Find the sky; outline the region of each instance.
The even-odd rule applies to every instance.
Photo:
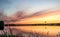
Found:
[[[59,0],[0,0],[1,9],[2,8],[3,8],[6,14],[9,16],[13,14],[17,11],[19,10],[20,11],[26,11],[26,12],[31,14],[37,11],[38,11],[46,9],[56,8],[60,8],[59,6],[60,2]]]
[[[15,18],[15,19],[18,14],[16,16],[14,14],[16,14],[19,11],[21,13],[21,12],[24,13],[20,17],[24,16],[24,17],[33,15],[35,13],[39,12],[39,11],[49,10],[49,9],[51,10],[51,9],[60,9],[60,0],[0,0],[0,9],[3,9],[4,10],[4,14],[7,15],[8,17],[12,17],[12,16]],[[43,15],[45,12],[43,12]],[[40,12],[41,14],[42,12]],[[13,16],[14,15],[14,16]],[[15,17],[14,16],[15,16]]]

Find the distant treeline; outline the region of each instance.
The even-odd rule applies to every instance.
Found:
[[[60,26],[60,23],[51,23],[49,24],[5,24],[5,26]]]

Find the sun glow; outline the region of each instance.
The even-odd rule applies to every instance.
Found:
[[[45,23],[46,20],[48,24],[49,23],[60,23],[59,19],[60,21],[60,15],[53,15],[55,16],[50,16],[39,18],[41,17],[39,17],[27,18],[23,19],[20,21],[16,22],[17,24],[21,23],[19,24],[24,24],[22,23],[27,24],[38,24]]]
[[[50,16],[42,18],[46,21],[48,22],[46,23],[60,23],[59,21],[60,19],[60,15],[53,15],[55,16]]]

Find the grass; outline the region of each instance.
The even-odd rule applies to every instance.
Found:
[[[17,37],[19,36],[13,35],[9,35],[3,34],[5,35],[0,35],[0,37]]]
[[[12,32],[11,28],[7,28],[10,30],[10,34],[7,33],[7,31],[2,30],[4,34],[1,34],[0,37],[20,37],[16,35],[11,34],[13,33]]]

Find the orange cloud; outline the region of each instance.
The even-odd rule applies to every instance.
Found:
[[[49,11],[45,10],[47,11],[38,12],[30,17],[25,18],[17,21],[17,22],[14,23],[17,24],[37,24],[44,23],[44,21],[47,21],[47,23],[60,23],[60,10],[47,10]]]

